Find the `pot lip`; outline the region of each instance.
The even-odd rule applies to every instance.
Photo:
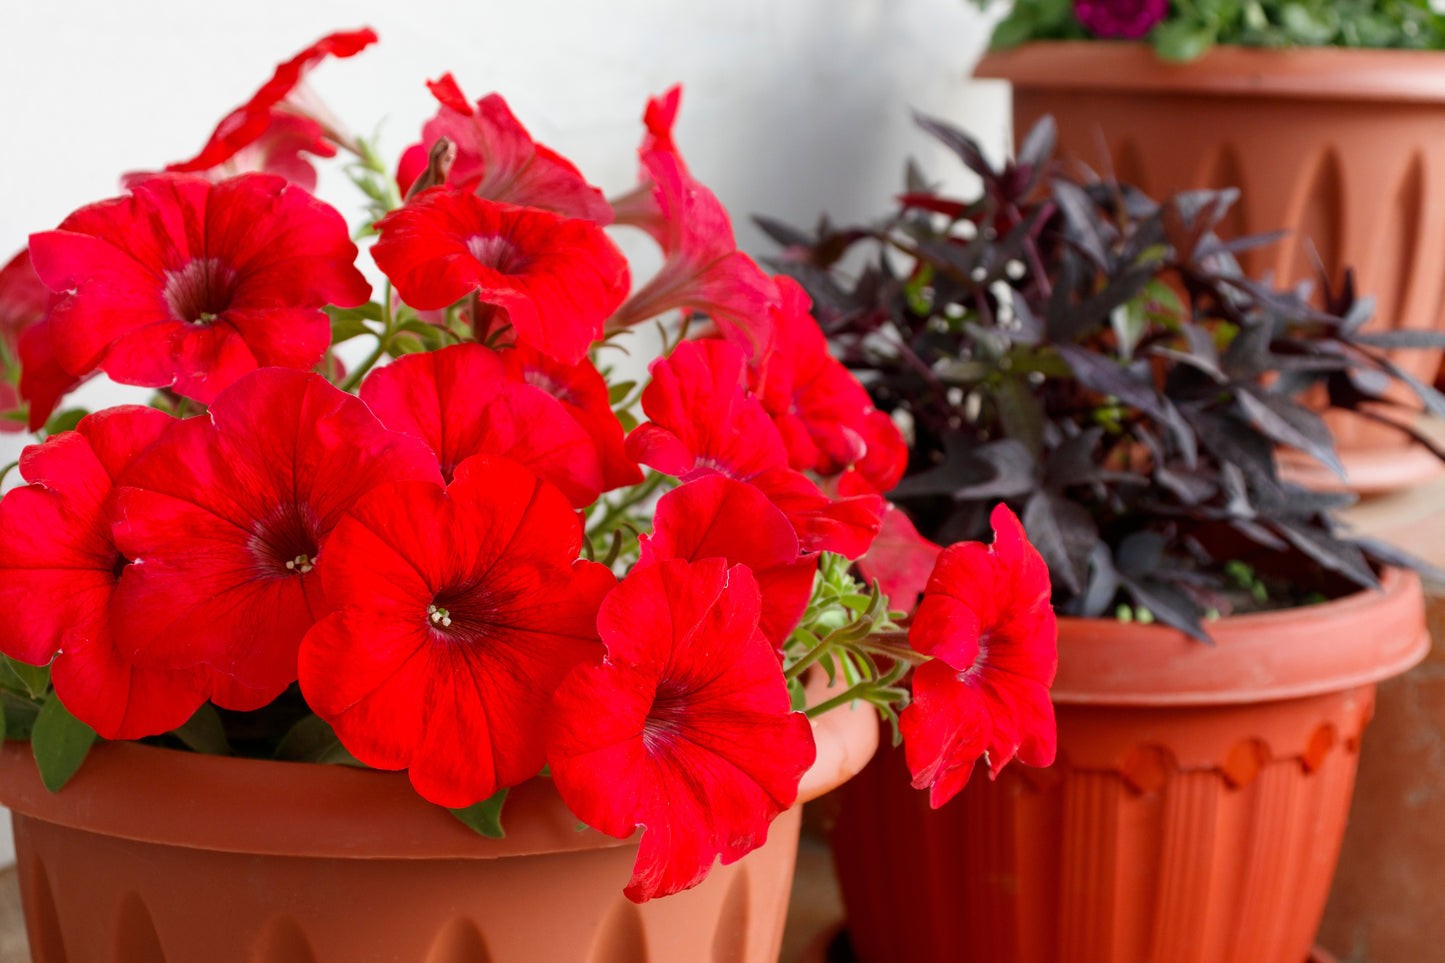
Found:
[[[974,77],[1009,80],[1016,90],[1057,90],[1168,95],[1173,94],[1276,98],[1295,100],[1445,104],[1445,52],[1378,48],[1304,47],[1281,49],[1219,45],[1194,62],[1179,64],[1162,61],[1146,43],[1090,40],[1033,41],[1009,50],[990,52],[978,62]]]
[[[236,854],[345,859],[488,859],[581,851],[637,845],[638,835],[622,840],[583,827],[562,801],[551,779],[539,776],[510,790],[504,817],[507,835],[501,839],[484,838],[415,793],[406,774],[344,766],[205,755],[129,742],[98,742],[78,772],[58,794],[44,789],[27,742],[8,740],[0,748],[0,802],[19,815],[78,830],[147,843]],[[873,756],[879,740],[877,714],[869,704],[835,708],[812,721],[818,757],[801,781],[796,805],[820,796],[855,775]]]
[[[1159,625],[1122,624],[1111,619],[1059,618],[1059,673],[1051,694],[1056,705],[1160,707],[1191,705],[1233,705],[1307,697],[1372,684],[1402,673],[1425,659],[1431,644],[1424,616],[1424,595],[1419,577],[1412,571],[1390,568],[1383,571],[1380,590],[1367,589],[1319,605],[1229,617],[1208,624],[1215,645],[1201,643],[1176,630]]]

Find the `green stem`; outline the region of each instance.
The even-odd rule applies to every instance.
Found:
[[[597,523],[589,529],[589,534],[606,534],[617,521],[624,518],[628,510],[642,502],[664,483],[668,476],[655,471],[641,484],[635,487],[623,500],[610,506]]]
[[[896,661],[919,665],[929,661],[930,657],[922,654],[904,645],[895,644],[892,639],[906,639],[906,632],[882,632],[867,637],[854,644],[859,648],[894,659]]]
[[[839,694],[815,706],[809,707],[805,710],[805,715],[809,718],[814,718],[834,708],[848,704],[862,697],[867,691],[876,685],[876,680],[866,680],[859,683]]]
[[[804,654],[799,661],[784,670],[784,679],[790,681],[799,676],[809,667],[815,663],[831,649],[835,647],[830,635],[826,636]]]
[[[394,330],[394,320],[392,306],[392,283],[388,280],[385,286],[382,305],[383,315],[383,332],[378,335],[377,346],[363,361],[339,386],[343,391],[350,392],[355,390],[369,371],[385,356]]]

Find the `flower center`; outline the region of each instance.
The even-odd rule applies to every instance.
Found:
[[[273,577],[303,576],[311,572],[317,563],[319,555],[320,523],[309,506],[292,504],[277,505],[269,514],[255,522],[247,545],[258,575]]]
[[[450,611],[435,604],[430,604],[427,610],[429,620],[432,625],[438,626],[446,628],[451,626],[452,622]]]
[[[185,322],[200,325],[212,323],[231,306],[238,284],[238,274],[216,258],[196,258],[178,270],[166,272],[163,293],[167,306],[173,317]]]
[[[526,257],[506,238],[499,235],[475,235],[467,240],[467,251],[482,264],[504,274],[520,274],[526,265]]]
[[[682,738],[687,727],[688,703],[685,691],[675,684],[664,682],[657,689],[653,703],[643,724],[642,738],[646,749],[651,753],[668,749]]]

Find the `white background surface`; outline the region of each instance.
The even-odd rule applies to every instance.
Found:
[[[904,160],[916,156],[933,179],[958,184],[958,165],[911,127],[910,107],[966,127],[997,155],[1005,142],[1006,94],[1000,85],[965,80],[987,40],[988,27],[968,0],[546,0],[473,0],[445,3],[154,0],[0,1],[0,185],[0,264],[24,244],[28,233],[53,227],[76,206],[116,194],[118,174],[188,158],[198,151],[218,119],[250,96],[277,64],[328,31],[372,25],[382,41],[352,60],[328,62],[313,74],[311,83],[341,119],[361,134],[381,127],[384,156],[395,158],[437,106],[422,83],[450,69],[471,99],[499,90],[535,138],[564,154],[609,195],[633,185],[644,100],[680,80],[686,89],[676,139],[693,172],[730,207],[742,247],[757,255],[772,249],[747,218],[759,211],[809,227],[824,210],[840,219],[880,216],[901,186]],[[320,193],[356,223],[361,201],[341,177],[324,173]],[[137,397],[96,382],[78,399],[90,409]],[[13,460],[25,438],[0,434],[0,465]],[[646,245],[627,244],[639,275],[655,264]],[[0,863],[13,860],[8,831],[0,836]]]

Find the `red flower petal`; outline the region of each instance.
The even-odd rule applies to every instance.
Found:
[[[730,565],[745,564],[756,580],[763,598],[759,628],[778,651],[805,611],[811,597],[817,564],[817,555],[799,556],[798,539],[790,522],[756,487],[712,474],[690,482],[662,496],[656,505],[653,534],[642,538],[639,566],[666,559],[697,561],[707,558],[722,558]]]
[[[443,478],[450,480],[456,466],[471,455],[484,454],[508,457],[560,488],[576,508],[584,507],[597,500],[603,480],[594,441],[557,401],[541,389],[509,381],[497,354],[480,344],[465,343],[430,352],[407,355],[369,373],[359,394],[386,427],[423,439],[439,457]]]
[[[737,249],[728,214],[712,192],[688,175],[677,155],[661,149],[645,153],[642,160],[654,183],[654,195],[666,233],[659,237],[666,259],[660,271],[626,303],[608,326],[615,331],[634,325],[674,309],[685,308],[703,311],[730,337],[757,353],[769,343],[769,312],[780,301],[776,285],[748,256]]]
[[[264,369],[247,376],[219,396],[206,415],[178,423],[128,470],[117,493],[116,543],[136,563],[123,572],[113,611],[113,629],[122,650],[139,664],[172,667],[205,664],[234,679],[239,686],[276,695],[296,678],[296,650],[315,618],[328,611],[313,567],[321,563],[330,530],[357,499],[380,484],[400,480],[439,480],[435,457],[418,439],[384,429],[365,405],[315,375],[281,369]]]
[[[756,629],[761,601],[748,569],[711,558],[694,563],[671,559],[635,569],[603,603],[597,623],[608,652],[606,662],[579,665],[557,690],[547,756],[559,793],[577,816],[604,833],[623,838],[646,826],[626,896],[638,902],[687,889],[704,879],[717,857],[729,864],[764,843],[771,820],[794,803],[800,778],[816,756],[810,727],[802,713],[793,713],[777,658]]]
[[[445,184],[489,200],[550,211],[565,217],[586,219],[601,226],[612,222],[612,211],[600,191],[587,183],[575,165],[543,145],[535,143],[500,95],[493,93],[478,101],[474,109],[450,73],[426,84],[441,105],[438,114],[424,126],[422,143],[409,148],[397,176],[402,192],[407,191],[423,168],[428,151],[442,137],[448,138],[458,149]]]
[[[603,490],[608,491],[642,482],[644,476],[637,464],[626,454],[623,427],[612,407],[607,384],[590,360],[585,359],[574,365],[564,364],[525,344],[516,344],[502,351],[499,355],[510,379],[541,389],[558,400],[571,416],[591,437],[601,464]]]
[[[20,335],[42,319],[48,309],[52,295],[33,270],[28,247],[19,252],[0,269],[0,341],[12,354],[17,350]]]
[[[792,467],[832,476],[856,464],[879,492],[894,487],[906,466],[907,448],[898,429],[887,415],[876,411],[865,389],[853,374],[829,353],[825,337],[810,313],[812,304],[801,286],[789,277],[775,277],[782,304],[772,314],[772,340],[767,351],[754,367],[750,385],[777,424],[788,448]]]
[[[1047,568],[1011,511],[1001,503],[992,512],[995,544],[957,543],[942,550],[909,630],[909,642],[917,651],[937,657],[914,671],[914,700],[900,717],[908,763],[917,788],[931,787],[931,803],[936,809],[962,788],[977,757],[986,750],[994,777],[1015,755],[1026,764],[1042,766],[1052,763],[1056,744],[1055,718],[1048,694],[1057,666],[1057,626],[1051,605]]]
[[[309,369],[322,358],[331,336],[323,305],[355,306],[368,299],[371,289],[353,264],[357,252],[337,211],[272,175],[249,174],[215,185],[191,176],[162,175],[137,184],[132,195],[94,204],[73,213],[57,230],[31,236],[31,252],[36,271],[51,290],[63,295],[50,311],[52,344],[62,368],[79,375],[99,366],[119,382],[155,387],[173,385],[178,392],[206,403],[245,373],[265,365]]]
[[[443,309],[474,292],[481,303],[501,309],[519,339],[570,365],[582,361],[593,341],[601,337],[603,323],[625,296],[629,283],[627,264],[619,249],[595,224],[538,210],[499,205],[456,190],[430,189],[377,223],[381,236],[371,250],[376,263],[393,282],[404,302],[421,310]]]
[[[166,172],[206,174],[212,180],[250,171],[261,171],[281,175],[310,191],[315,186],[315,169],[298,153],[303,150],[324,158],[336,154],[330,140],[341,136],[335,130],[327,131],[324,112],[306,103],[299,88],[307,74],[329,56],[348,59],[378,40],[371,28],[329,34],[277,67],[271,79],[247,102],[222,119],[201,151],[194,158],[166,166]],[[128,175],[124,182],[129,188],[149,174]]]
[[[13,490],[0,504],[0,605],[8,614],[0,623],[0,652],[32,665],[51,665],[51,679],[60,698],[70,711],[108,740],[138,738],[164,732],[183,724],[207,696],[207,676],[201,671],[137,668],[116,649],[110,630],[109,608],[120,568],[127,563],[111,539],[112,482],[140,452],[151,446],[174,419],[154,409],[123,405],[87,417],[76,428],[25,450],[21,468],[30,486]]]
[[[650,97],[646,105],[643,120],[647,132],[639,152],[643,156],[654,149],[680,156],[673,139],[673,130],[680,107],[682,88],[680,84],[675,84],[660,97]]]
[[[720,340],[687,341],[651,366],[652,380],[641,396],[643,410],[652,421],[635,429],[627,438],[627,453],[639,462],[687,481],[713,472],[758,486],[793,523],[803,551],[834,551],[854,558],[863,553],[877,531],[883,503],[879,496],[868,494],[832,500],[802,473],[791,470],[781,436],[760,403],[745,388],[746,362],[741,349]]]
[[[9,364],[0,365],[0,412],[14,411],[22,400],[28,402],[28,421],[0,420],[0,432],[36,431],[45,424],[63,396],[80,384],[81,380],[62,369],[54,357],[49,334],[48,310],[55,297],[34,271],[27,246],[0,270],[0,346],[0,362],[8,358]],[[13,366],[18,360],[18,373]]]
[[[309,705],[332,725],[345,746],[363,762],[382,769],[408,768],[412,783],[422,796],[448,808],[467,806],[535,775],[545,761],[544,733],[552,691],[570,669],[598,654],[595,613],[616,580],[605,566],[576,559],[583,539],[580,521],[558,491],[511,461],[480,455],[461,464],[449,489],[419,482],[387,486],[361,501],[333,532],[322,571],[327,595],[339,609],[309,632],[301,652],[300,682]]]
[[[858,567],[866,579],[878,581],[894,607],[908,611],[913,609],[924,591],[942,548],[919,534],[908,516],[902,509],[890,504],[885,507],[878,535],[864,556],[858,559]]]

